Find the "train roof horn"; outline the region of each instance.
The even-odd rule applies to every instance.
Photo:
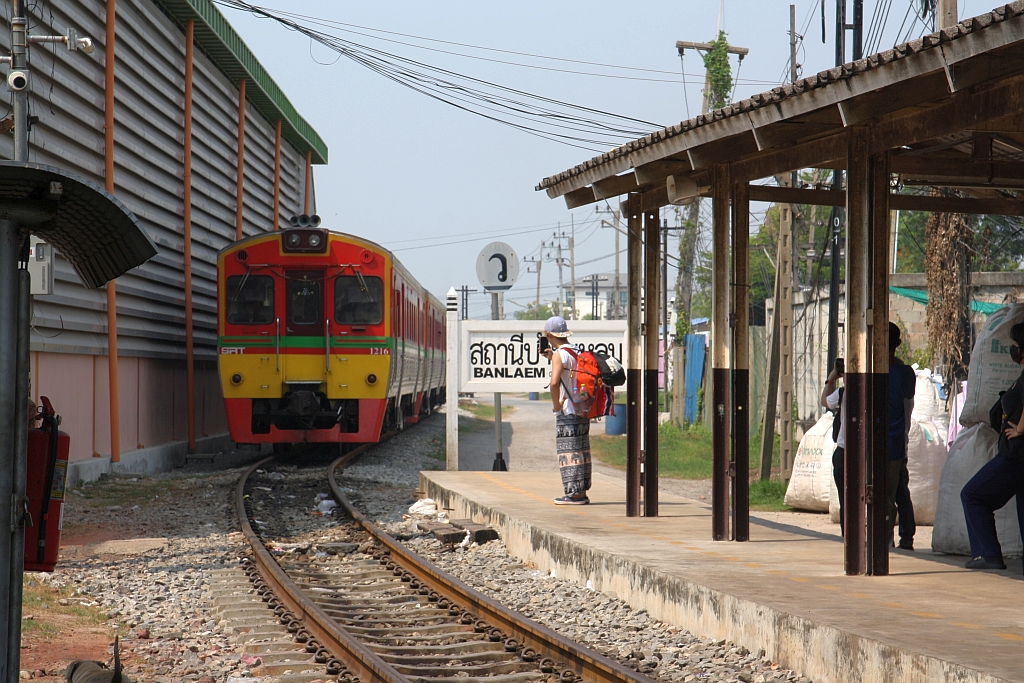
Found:
[[[294,215],[289,218],[289,224],[293,227],[303,228],[312,227],[319,227],[321,223],[321,218],[315,214],[312,215],[302,214],[300,215]]]

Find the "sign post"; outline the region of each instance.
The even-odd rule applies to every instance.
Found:
[[[459,470],[458,435],[459,356],[458,352],[460,339],[459,329],[457,292],[453,286],[448,292],[446,299],[447,316],[446,325],[446,470],[455,471]]]
[[[510,246],[502,242],[494,242],[484,247],[478,257],[476,266],[478,277],[485,290],[492,293],[492,320],[502,320],[502,292],[511,288],[517,279],[519,268],[518,257]],[[494,412],[496,455],[491,471],[507,471],[507,466],[503,456],[503,437],[501,407],[501,393],[497,391],[494,395]]]

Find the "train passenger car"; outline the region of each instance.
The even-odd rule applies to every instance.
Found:
[[[369,240],[320,228],[318,217],[293,217],[293,228],[255,236],[236,242],[218,254],[218,333],[219,369],[231,438],[242,444],[362,443],[378,441],[382,434],[414,422],[445,400],[445,311],[442,303],[423,288],[390,252]]]

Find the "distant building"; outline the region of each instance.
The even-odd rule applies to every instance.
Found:
[[[576,312],[575,318],[580,319],[589,317],[593,319],[625,319],[628,305],[628,287],[625,273],[620,273],[618,287],[618,306],[615,305],[616,284],[614,272],[590,274],[576,279],[574,288],[572,283],[565,285],[564,306]],[[574,307],[574,294],[579,300]],[[595,289],[594,281],[595,277],[597,281]]]

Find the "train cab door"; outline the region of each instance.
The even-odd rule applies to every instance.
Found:
[[[286,286],[285,318],[282,331],[282,346],[288,351],[282,354],[286,361],[284,365],[285,383],[321,383],[324,378],[325,356],[324,270],[289,270],[285,272]]]

